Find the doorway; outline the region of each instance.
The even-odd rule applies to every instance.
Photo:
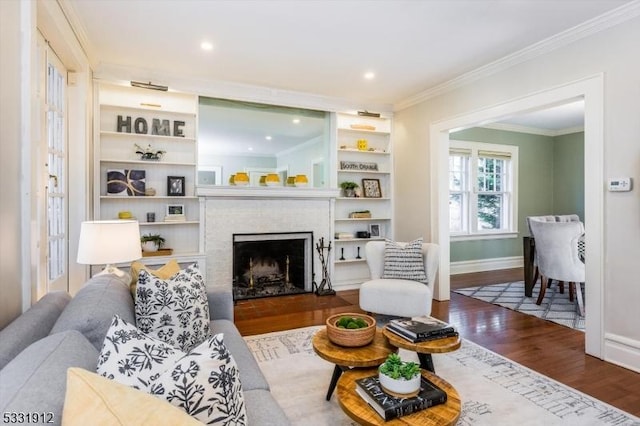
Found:
[[[573,99],[583,97],[585,101],[585,163],[588,167],[589,173],[585,175],[585,188],[600,188],[603,181],[603,75],[595,76],[481,110],[459,115],[454,118],[442,120],[430,126],[431,190],[431,240],[441,246],[441,261],[433,297],[438,300],[448,300],[450,291],[449,206],[448,170],[449,132],[453,130],[460,130],[502,120],[508,117],[565,103]],[[585,201],[586,257],[590,260],[586,265],[587,292],[590,296],[586,302],[586,310],[590,312],[586,320],[586,353],[603,359],[603,328],[602,324],[603,284],[603,258],[602,254],[603,234],[603,191],[585,191]]]

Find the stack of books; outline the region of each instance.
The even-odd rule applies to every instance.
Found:
[[[384,392],[381,386],[377,375],[374,375],[356,380],[356,392],[386,421],[414,413],[432,406],[442,404],[447,401],[447,394],[435,384],[423,377],[420,390],[417,396],[406,398],[398,398]]]
[[[389,322],[386,327],[391,332],[414,343],[449,337],[457,337],[458,333],[452,325],[432,317],[420,317],[415,319],[394,319]]]
[[[186,221],[186,219],[185,215],[181,215],[175,214],[177,215],[166,215],[164,219],[165,222],[182,222]]]

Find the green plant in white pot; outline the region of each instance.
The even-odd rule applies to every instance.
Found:
[[[345,198],[346,197],[355,197],[355,191],[359,186],[357,183],[349,181],[345,181],[340,183],[340,186],[344,193]]]
[[[420,366],[414,362],[403,361],[398,354],[393,353],[388,356],[386,361],[379,367],[379,378],[381,386],[386,392],[396,396],[412,396],[417,394],[420,388],[421,378]]]
[[[164,246],[165,239],[158,234],[147,234],[141,236],[140,241],[141,239],[142,250],[146,252],[155,252]]]

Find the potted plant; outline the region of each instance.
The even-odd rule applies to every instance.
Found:
[[[391,353],[386,360],[379,368],[379,377],[380,383],[385,391],[394,395],[403,396],[409,396],[417,394],[420,388],[421,380],[421,374],[419,365],[414,362],[404,362],[397,353]]]
[[[340,184],[340,186],[344,192],[345,197],[354,197],[355,195],[355,189],[359,187],[357,183],[349,181],[345,181]]]
[[[142,250],[148,252],[154,252],[158,250],[164,246],[165,239],[158,234],[147,234],[140,237],[142,246]]]

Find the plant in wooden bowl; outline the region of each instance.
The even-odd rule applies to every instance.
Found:
[[[365,314],[355,313],[343,313],[330,316],[326,321],[327,335],[331,342],[338,345],[348,347],[358,347],[367,345],[372,342],[375,336],[376,328],[376,323],[374,318]]]
[[[146,234],[141,237],[142,250],[148,252],[154,252],[162,248],[165,243],[165,239],[158,234]]]
[[[397,353],[391,353],[386,360],[379,368],[379,378],[380,384],[385,392],[397,397],[411,397],[417,395],[419,391],[421,382],[421,373],[420,366],[414,362],[403,361]]]

